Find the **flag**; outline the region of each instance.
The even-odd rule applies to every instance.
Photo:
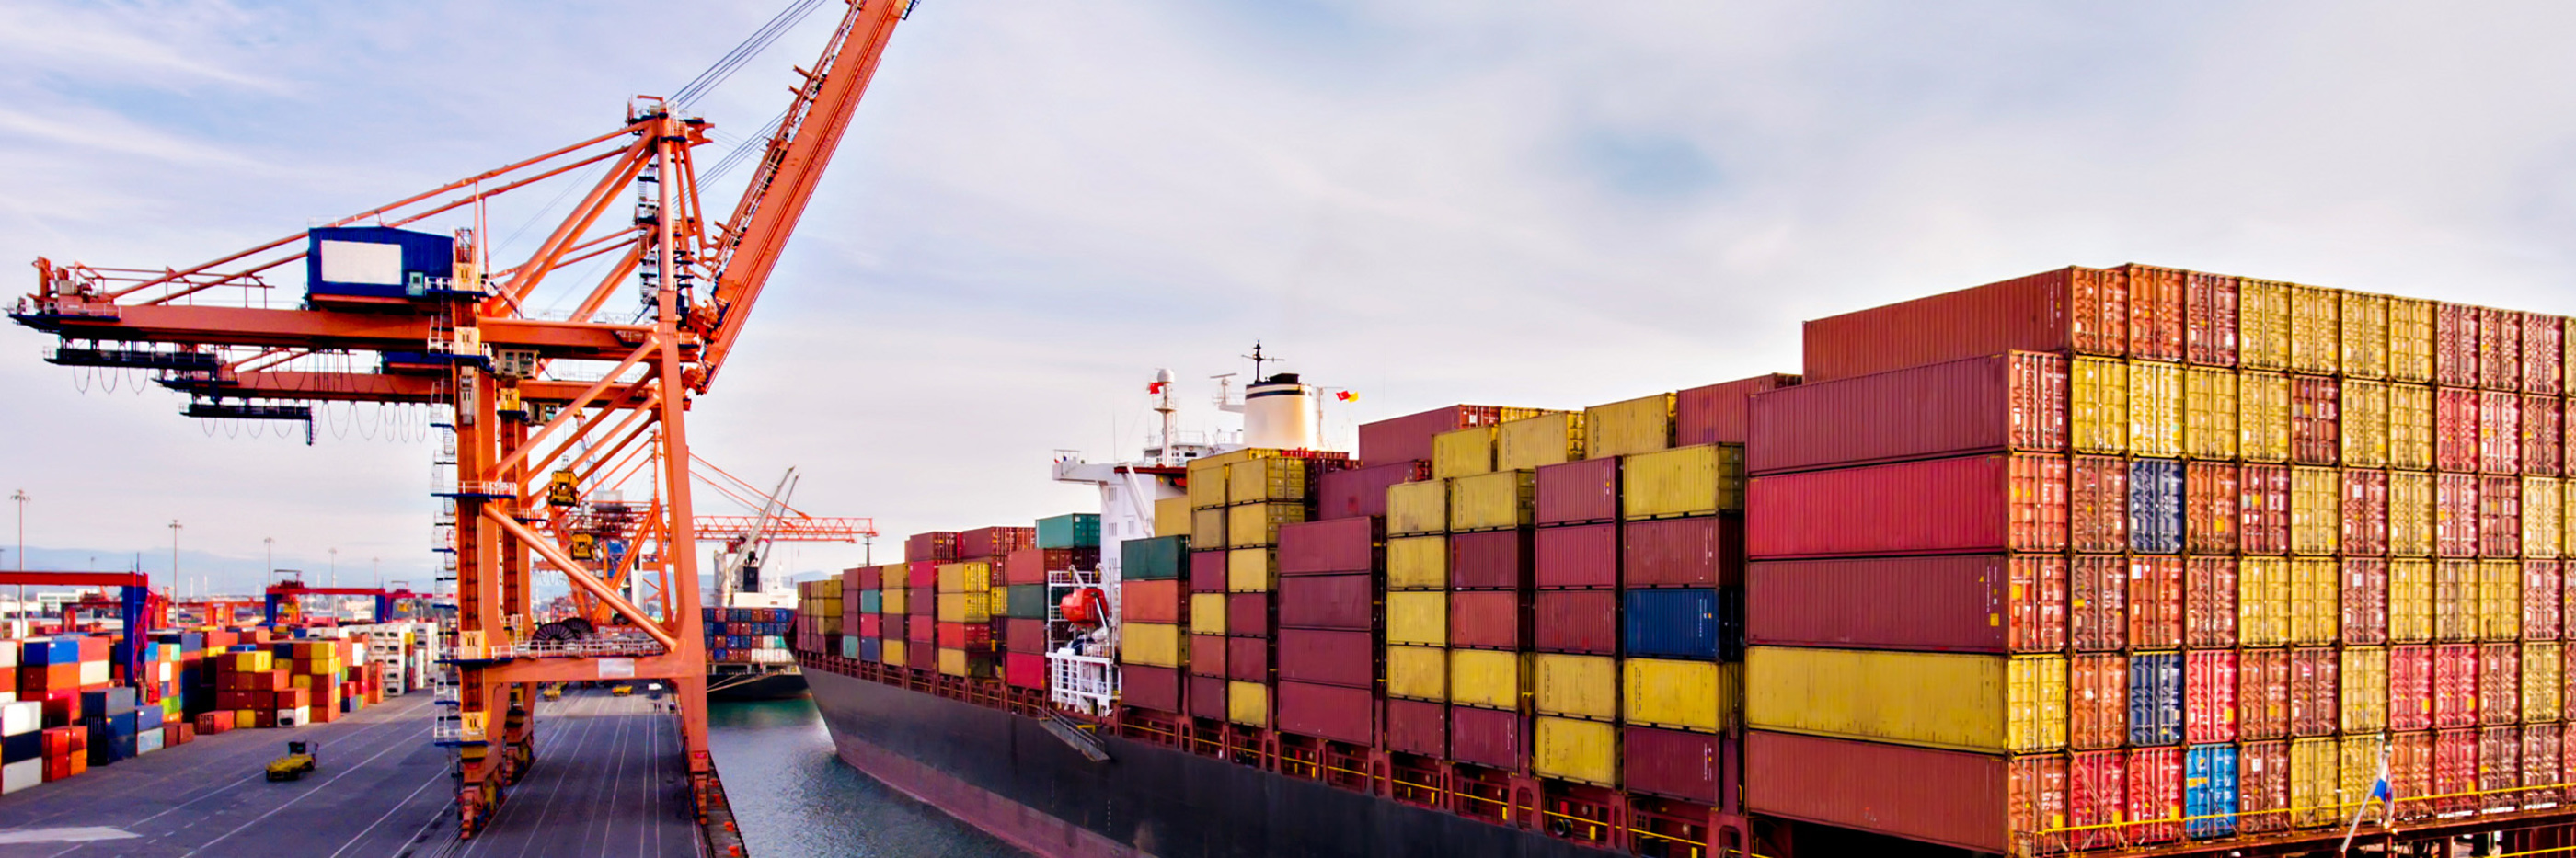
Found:
[[[1162,394],[1168,386],[1170,382],[1156,381],[1148,383],[1148,394]]]
[[[1360,395],[1354,391],[1346,390],[1342,390],[1335,393],[1336,400],[1342,402],[1356,402]]]
[[[2381,759],[2377,778],[2372,787],[2369,798],[2359,803],[2338,854],[2347,853],[2363,818],[2375,804],[2383,809],[2383,824],[2393,816],[2393,789],[2390,779],[2390,770],[2392,749],[2387,736],[2383,734]]]

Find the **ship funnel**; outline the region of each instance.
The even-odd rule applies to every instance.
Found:
[[[1249,447],[1275,449],[1315,449],[1319,447],[1318,429],[1319,415],[1315,388],[1304,384],[1296,373],[1280,373],[1257,381],[1246,388],[1243,405],[1243,443]]]

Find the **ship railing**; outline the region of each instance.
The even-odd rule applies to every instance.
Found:
[[[1095,716],[1104,716],[1115,710],[1120,698],[1119,672],[1113,658],[1050,651],[1047,655],[1050,671],[1049,695],[1052,702],[1061,707]]]
[[[547,658],[660,655],[667,650],[658,642],[641,634],[554,641],[507,642],[488,645],[477,651],[462,647],[451,648],[453,660],[502,660],[518,658]]]

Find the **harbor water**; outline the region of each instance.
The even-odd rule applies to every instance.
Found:
[[[710,713],[710,746],[751,856],[758,858],[904,858],[933,855],[960,858],[1022,858],[1028,854],[891,788],[838,760],[811,698],[713,703]]]

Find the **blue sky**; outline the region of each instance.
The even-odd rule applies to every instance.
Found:
[[[1053,449],[1130,449],[1146,419],[1143,380],[1170,366],[1196,402],[1256,337],[1319,383],[1361,391],[1334,426],[1460,401],[1570,408],[1766,371],[1796,369],[1798,320],[2070,264],[2154,263],[2567,313],[2576,150],[2576,59],[2560,48],[2576,12],[2553,4],[1630,3],[1601,5],[1441,2],[999,4],[932,0],[902,29],[734,363],[692,424],[701,452],[756,480],[801,465],[805,507],[878,518],[890,533],[1012,522],[1085,506],[1085,492],[1043,479]],[[0,6],[0,259],[186,265],[608,129],[630,95],[675,89],[783,5],[651,2],[335,4],[22,2]],[[65,564],[99,552],[167,570],[168,520],[182,519],[187,573],[249,577],[273,536],[283,564],[382,556],[389,578],[427,576],[426,447],[380,440],[211,438],[164,392],[106,394],[39,360],[44,337],[0,328],[0,488],[30,490],[29,541]],[[790,63],[808,63],[826,22],[815,18],[697,107],[730,134],[747,134],[781,107]],[[850,564],[856,552],[808,548],[788,560],[801,569]],[[527,219],[496,212],[497,238]]]

